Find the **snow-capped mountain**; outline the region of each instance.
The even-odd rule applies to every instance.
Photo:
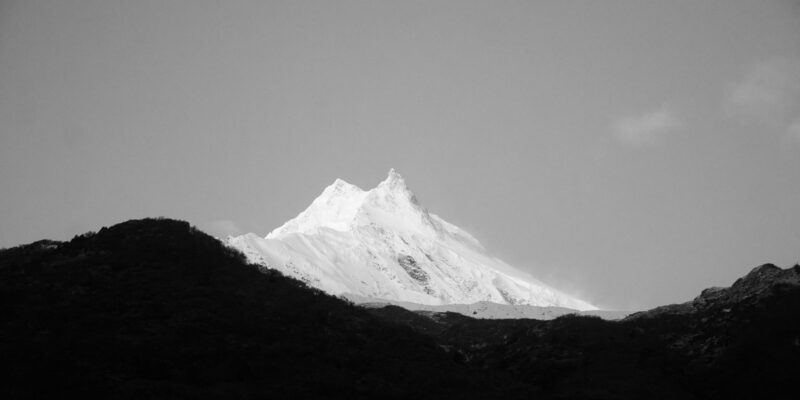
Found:
[[[392,169],[385,180],[368,192],[337,178],[306,210],[263,238],[253,233],[227,239],[228,244],[242,251],[250,261],[279,271],[334,295],[351,294],[370,298],[409,302],[430,305],[453,304],[468,304],[485,301],[503,304],[565,307],[580,310],[597,309],[591,304],[567,295],[528,276],[489,254],[474,237],[423,208],[400,175]]]

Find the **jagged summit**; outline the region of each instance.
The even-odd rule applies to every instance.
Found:
[[[310,206],[296,217],[268,234],[266,238],[270,239],[279,238],[294,233],[313,234],[324,228],[340,231],[351,231],[360,225],[378,224],[391,229],[409,229],[423,231],[433,234],[442,230],[441,226],[431,219],[427,211],[420,207],[415,195],[411,192],[401,175],[392,168],[389,172],[387,178],[368,192],[341,179],[337,179],[323,190],[322,194],[314,200]],[[411,222],[417,222],[412,226]]]
[[[341,179],[338,178],[322,192],[330,197],[352,192],[362,192],[363,190],[356,186],[345,181]]]
[[[295,218],[269,233],[266,238],[270,239],[279,238],[294,233],[312,234],[323,228],[345,231],[349,229],[351,223],[366,194],[363,190],[341,179],[337,179],[334,183],[325,188],[320,196],[315,199],[307,209],[302,212]]]
[[[400,174],[391,168],[387,177],[374,188],[366,191],[341,179],[336,179],[302,212],[263,238],[253,234],[229,238],[228,243],[245,253],[251,261],[276,269],[332,294],[352,294],[370,298],[403,301],[424,304],[467,304],[484,301],[506,304],[522,304],[565,307],[582,310],[595,309],[592,305],[567,295],[544,284],[488,254],[481,244],[467,232],[431,213],[421,205]]]
[[[419,204],[413,192],[408,187],[403,177],[393,168],[389,171],[387,178],[378,185],[375,189],[377,191],[381,191],[402,199],[410,201],[412,204],[417,205]]]
[[[381,184],[392,186],[400,186],[404,188],[406,187],[405,181],[401,175],[393,168],[390,168],[389,173],[388,171],[387,177]]]
[[[382,188],[388,191],[399,193],[407,193],[411,194],[403,177],[393,168],[391,168],[388,173],[387,177],[384,181],[380,182],[377,188]]]

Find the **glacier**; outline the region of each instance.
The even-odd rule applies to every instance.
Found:
[[[264,237],[251,233],[227,238],[226,243],[244,253],[250,262],[274,269],[333,295],[406,302],[427,305],[470,304],[479,302],[546,307],[561,307],[584,311],[598,309],[591,304],[555,289],[490,255],[474,236],[423,208],[400,174],[391,169],[386,179],[370,190],[363,190],[339,178],[329,186],[301,213]]]

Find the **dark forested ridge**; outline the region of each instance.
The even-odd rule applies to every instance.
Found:
[[[359,308],[270,271],[263,273],[245,263],[242,256],[184,222],[168,220],[142,220],[126,222],[61,244],[44,241],[0,252],[0,359],[2,370],[0,397],[7,399],[20,397],[43,398],[72,394],[136,398],[166,398],[331,397],[350,398],[382,396],[394,398],[411,395],[437,397],[492,392],[497,382],[453,360],[429,337],[383,322]]]
[[[552,321],[520,320],[477,320],[455,314],[414,313],[395,307],[364,310],[276,273],[247,264],[242,256],[184,222],[164,219],[145,219],[125,222],[66,242],[43,241],[0,251],[0,398],[38,398],[71,396],[125,398],[513,398],[791,398],[800,367],[800,266],[785,270],[766,264],[726,289],[709,289],[692,302],[655,309],[615,323],[592,317],[562,317]]]
[[[797,378],[800,374],[800,265],[785,270],[768,263],[757,268],[728,288],[710,288],[688,303],[661,307],[632,315],[621,321],[609,321],[587,316],[564,316],[551,321],[525,320],[473,320],[457,314],[432,315],[424,324],[409,315],[414,313],[396,307],[371,310],[375,314],[401,325],[411,326],[436,338],[437,342],[471,366],[507,374],[516,380],[532,386],[545,397],[568,398],[672,398],[727,399],[797,398]]]

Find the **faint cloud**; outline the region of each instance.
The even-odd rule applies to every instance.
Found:
[[[796,114],[800,105],[800,59],[774,58],[754,65],[748,72],[742,80],[729,86],[726,101],[726,108],[730,113],[768,123],[785,123],[786,119]]]
[[[230,236],[241,235],[243,232],[236,223],[230,220],[226,219],[221,219],[208,222],[204,224],[204,228],[211,234],[218,237],[223,237]]]
[[[782,135],[785,142],[793,146],[800,145],[800,58],[773,58],[753,66],[740,82],[730,85],[726,98],[725,107],[728,114],[741,119],[746,122],[754,122],[764,126]]]
[[[662,106],[661,108],[646,112],[640,115],[622,117],[615,121],[613,128],[615,136],[623,145],[633,146],[638,147],[651,145],[655,144],[658,138],[682,126],[681,122],[667,106]]]

